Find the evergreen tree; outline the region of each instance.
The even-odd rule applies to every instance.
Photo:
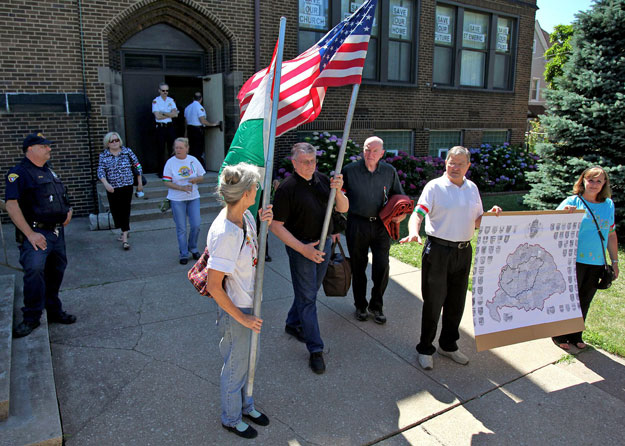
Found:
[[[537,145],[536,150],[541,159],[538,171],[527,174],[528,181],[532,184],[531,192],[525,197],[525,203],[533,209],[554,209],[566,196],[571,194],[573,184],[584,168],[598,163],[609,173],[617,212],[616,220],[620,234],[625,228],[625,13],[625,0],[597,0],[589,11],[578,14],[571,43],[572,48],[569,60],[564,64],[562,76],[556,80],[559,89],[547,92],[547,113],[542,119],[549,143]]]

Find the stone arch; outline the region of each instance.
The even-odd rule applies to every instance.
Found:
[[[102,30],[102,59],[104,64],[117,71],[121,70],[120,51],[121,45],[134,34],[153,25],[164,23],[172,26],[188,34],[206,50],[206,73],[230,72],[237,69],[237,48],[235,35],[211,12],[205,7],[192,0],[142,0],[127,8],[111,20]]]

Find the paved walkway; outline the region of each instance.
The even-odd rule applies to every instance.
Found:
[[[464,367],[436,354],[434,370],[422,371],[415,360],[421,307],[419,270],[392,259],[390,283],[385,296],[386,326],[354,320],[352,298],[327,298],[321,291],[318,306],[321,330],[326,346],[327,373],[315,376],[308,367],[305,346],[284,333],[284,322],[293,295],[284,247],[276,238],[270,237],[271,262],[266,266],[260,360],[255,383],[256,404],[272,421],[254,441],[241,440],[220,427],[219,374],[221,365],[215,321],[216,303],[197,295],[185,276],[188,268],[178,264],[175,231],[171,220],[135,223],[130,237],[131,251],[124,252],[112,231],[89,232],[87,219],[75,219],[67,230],[69,264],[61,295],[66,310],[78,316],[78,322],[70,326],[52,325],[50,331],[53,364],[66,445],[307,445],[518,445],[622,445],[625,422],[625,360],[589,348],[571,361],[560,361],[564,353],[546,339],[476,353],[470,314],[470,295],[462,326],[461,347],[472,362]],[[17,250],[11,241],[13,231],[4,225],[11,264],[17,264]],[[209,217],[199,238],[205,240]],[[13,273],[10,269],[0,267],[0,273]]]

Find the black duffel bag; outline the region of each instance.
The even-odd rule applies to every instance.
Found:
[[[351,285],[351,270],[350,259],[345,256],[343,248],[340,242],[336,242],[332,244],[329,263],[326,274],[323,280],[323,288],[326,296],[341,297],[346,296]],[[340,252],[335,252],[337,244]]]

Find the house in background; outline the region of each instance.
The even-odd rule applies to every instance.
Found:
[[[545,108],[546,96],[545,98],[546,82],[544,76],[546,60],[544,54],[550,46],[550,35],[540,27],[539,21],[535,19],[534,35],[531,68],[530,91],[528,105],[528,120],[537,119],[539,115],[544,114]]]

